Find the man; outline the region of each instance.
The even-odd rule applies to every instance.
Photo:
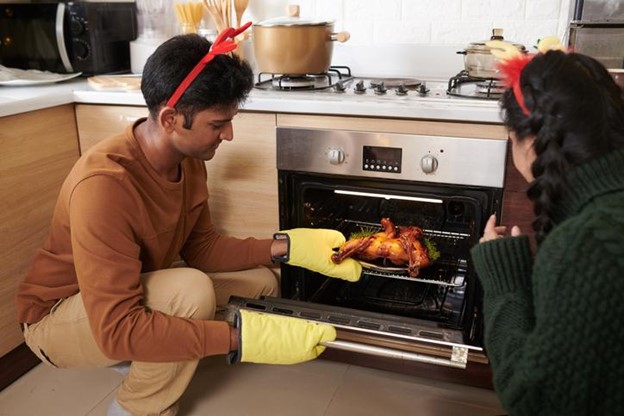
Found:
[[[336,338],[332,327],[287,317],[240,311],[235,326],[214,319],[216,306],[226,304],[231,294],[248,297],[278,294],[278,281],[267,267],[276,259],[343,279],[358,280],[362,268],[355,261],[335,266],[329,258],[330,250],[345,240],[341,233],[330,230],[295,229],[280,233],[281,239],[236,239],[219,234],[211,222],[207,198],[205,161],[212,159],[221,142],[233,139],[232,120],[254,84],[250,65],[226,53],[236,48],[232,39],[244,29],[225,31],[213,44],[195,34],[175,37],[162,44],[148,60],[144,69],[141,88],[149,111],[149,118],[138,120],[122,134],[100,143],[81,156],[61,188],[46,244],[39,250],[23,283],[19,286],[17,300],[19,322],[23,325],[26,343],[45,364],[66,368],[107,367],[127,361],[132,362],[108,412],[113,415],[176,415],[178,401],[193,375],[200,357],[228,353],[231,361],[289,364],[316,358],[323,350],[321,342]],[[188,267],[170,268],[180,256]]]

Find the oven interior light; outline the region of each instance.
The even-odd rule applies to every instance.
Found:
[[[371,197],[381,198],[389,200],[402,200],[422,202],[441,204],[444,202],[440,199],[428,198],[394,195],[363,192],[352,191],[340,190],[334,190],[334,193],[339,194],[358,196]]]

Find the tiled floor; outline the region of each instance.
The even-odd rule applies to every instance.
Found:
[[[504,413],[492,391],[435,381],[319,359],[311,362],[290,366],[272,366],[247,364],[225,365],[223,357],[211,357],[201,361],[197,372],[181,401],[179,416],[217,415],[222,416],[352,416],[435,415],[482,416],[499,415]],[[60,370],[39,365],[0,393],[0,416],[103,416],[123,376],[111,369],[91,370]]]

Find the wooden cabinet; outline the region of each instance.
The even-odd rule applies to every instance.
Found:
[[[131,106],[95,105],[77,104],[75,108],[80,144],[80,152],[83,153],[94,144],[103,139],[122,133],[127,126],[142,117],[148,117],[147,107]]]
[[[49,224],[58,193],[64,179],[79,156],[77,133],[73,105],[64,105],[56,107],[0,118],[0,265],[0,349],[0,357],[4,357],[23,343],[22,331],[16,320],[15,298],[17,285],[25,275],[35,251],[43,244],[48,232]],[[0,372],[0,389],[5,385],[8,377],[5,373],[13,363],[2,361]]]
[[[241,112],[234,118],[234,139],[230,142],[222,142],[214,158],[206,163],[208,174],[209,201],[213,220],[221,232],[232,236],[245,237],[270,238],[274,232],[278,230],[279,221],[277,201],[277,174],[275,160],[275,113],[266,113]],[[138,118],[148,116],[146,107],[98,105],[76,105],[76,114],[82,153],[99,140],[118,134]]]
[[[221,143],[214,158],[206,163],[208,175],[209,200],[213,221],[221,231],[233,236],[242,237],[270,238],[278,230],[279,222],[276,156],[275,113],[246,113],[240,112],[234,120],[234,140]]]

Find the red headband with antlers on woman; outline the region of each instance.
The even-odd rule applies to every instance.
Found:
[[[520,80],[521,74],[524,68],[537,54],[546,52],[550,50],[557,50],[566,51],[558,38],[554,36],[551,36],[540,39],[537,46],[538,52],[535,54],[525,54],[512,44],[501,40],[494,40],[486,42],[486,46],[490,47],[493,55],[500,60],[497,66],[502,76],[502,80],[506,88],[512,89],[517,102],[524,114],[528,116],[531,113],[525,103],[520,84]]]

